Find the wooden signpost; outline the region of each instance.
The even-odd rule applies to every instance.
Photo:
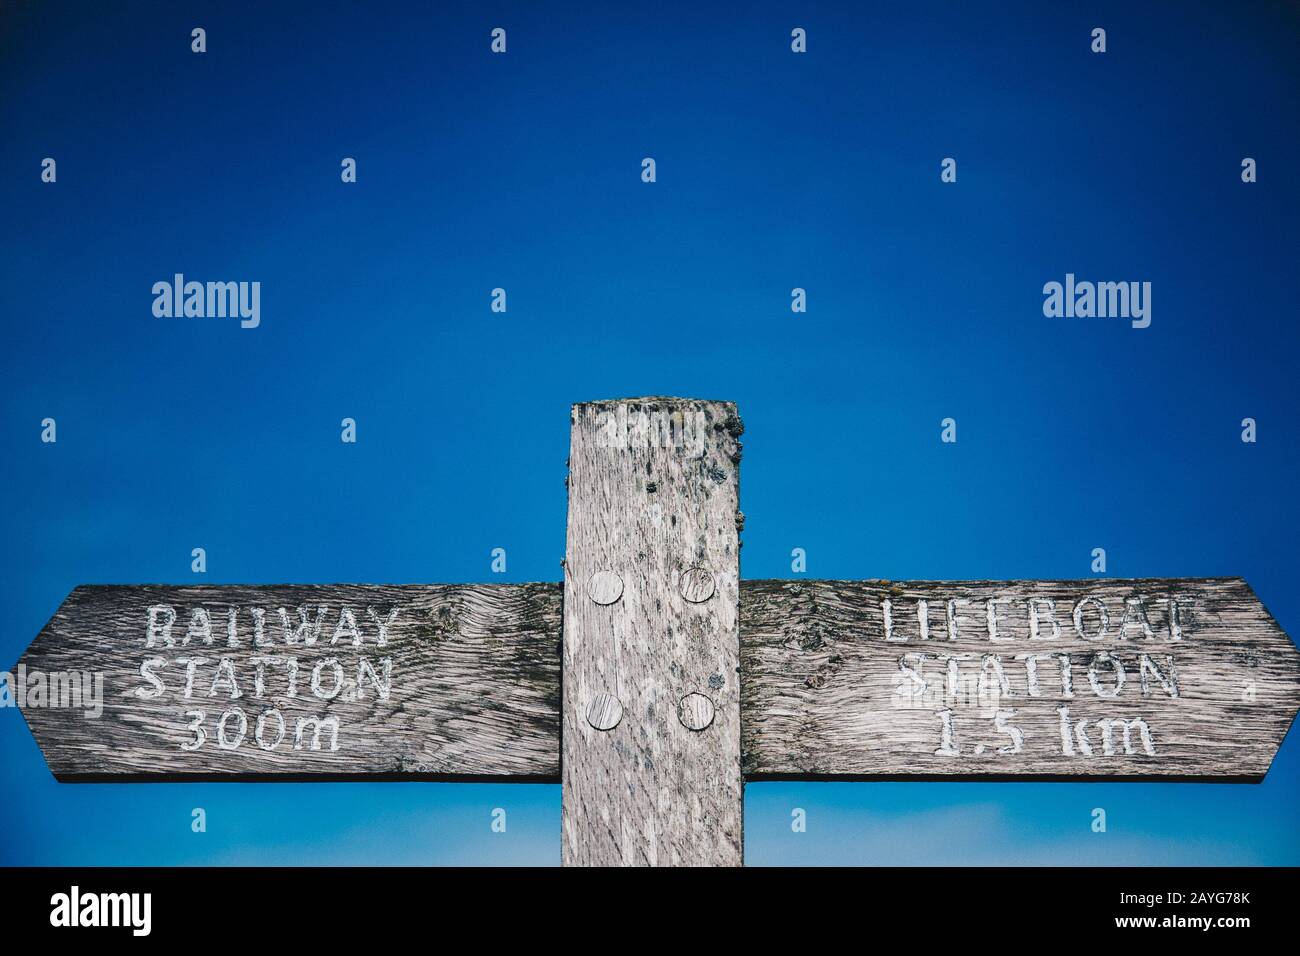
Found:
[[[1242,579],[1183,579],[991,582],[739,581],[738,481],[741,423],[731,402],[646,398],[575,405],[572,413],[567,544],[563,585],[91,586],[76,588],[21,658],[8,682],[53,773],[62,781],[411,779],[561,781],[563,862],[578,865],[739,865],[742,861],[743,781],[770,779],[940,779],[1259,780],[1264,776],[1300,705],[1300,654]],[[99,714],[66,705],[68,687],[99,687]]]

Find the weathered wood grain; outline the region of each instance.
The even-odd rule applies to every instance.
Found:
[[[750,581],[740,584],[744,772],[751,778],[1260,779],[1297,711],[1297,653],[1244,582],[1237,579],[1199,580],[932,583]],[[473,586],[85,587],[76,589],[20,661],[27,678],[19,702],[53,772],[62,780],[251,779],[558,779],[561,584]],[[87,718],[82,707],[27,706],[28,695],[52,673],[102,675],[103,716]],[[1107,606],[1112,634],[1102,642],[1074,634],[1073,606],[1082,597],[1097,597]],[[1114,698],[1098,697],[1087,677],[1087,666],[1098,651],[1118,654],[1127,681]],[[327,608],[316,643],[285,645],[281,606],[299,627],[299,607]],[[602,690],[589,701],[585,726],[630,729],[624,704]],[[332,716],[339,719],[339,750],[311,750],[312,726],[294,751],[298,719]],[[685,692],[675,706],[677,725],[710,729],[710,689]],[[325,701],[311,691],[311,671],[333,655],[351,686]],[[362,655],[383,679],[382,657],[392,659],[390,698],[380,701],[368,671],[362,700],[350,699]],[[146,647],[149,607],[174,608],[173,646]],[[272,707],[286,719],[286,739],[269,751],[256,746],[256,720]],[[233,705],[250,721],[243,742],[232,750],[219,746],[216,725]],[[1139,728],[1129,728],[1133,753],[1124,752],[1122,726],[1113,725],[1110,756],[1097,719],[1144,719],[1155,754],[1147,754]],[[1079,721],[1094,753],[1064,753],[1060,732],[1062,705]],[[583,597],[594,608],[619,608],[623,587],[599,574]],[[1172,656],[1179,692],[1174,698],[1148,669],[1144,698],[1139,654],[1146,653],[1161,670]],[[255,657],[297,660],[298,686],[289,700],[286,664],[264,665],[264,692],[257,697]],[[1056,601],[1058,639],[1040,602],[1038,639],[1030,637],[1027,599]],[[1127,598],[1146,597],[1149,639],[1135,617],[1120,641]],[[207,609],[213,638],[184,637],[196,608]],[[137,692],[157,689],[139,670],[152,657],[168,662],[152,669],[167,691],[144,699]],[[345,606],[356,617],[361,645],[346,633],[331,643]],[[223,658],[230,659],[240,697],[231,700],[228,681],[211,687]],[[1024,734],[1019,753],[1001,753],[1015,738],[997,729],[997,712],[1011,710],[1002,723]],[[399,608],[382,648],[368,607],[383,616]],[[1029,696],[1025,654],[1049,654],[1036,661],[1039,696]],[[191,715],[204,712],[205,744],[192,751]],[[1169,641],[1168,598],[1179,605],[1180,640]],[[1059,654],[1070,655],[1073,697],[1064,697]],[[685,605],[701,594],[699,575],[682,575]],[[920,663],[927,690],[916,700],[917,681],[897,666]],[[959,654],[957,692],[949,694],[946,655]],[[987,600],[997,598],[997,643],[988,638]],[[918,600],[927,601],[930,638],[920,638]],[[1104,661],[1096,676],[1104,692],[1113,685],[1114,668]],[[201,657],[188,699],[184,658]],[[948,641],[948,600],[956,600],[957,641]],[[1010,693],[1003,696],[995,665],[983,665],[988,653],[998,657]],[[254,609],[261,610],[264,647],[254,648]],[[951,747],[944,748],[942,710],[952,710]],[[236,647],[227,646],[228,612],[236,607]],[[1091,636],[1099,621],[1089,602],[1081,619]],[[884,639],[884,600],[890,600],[892,642]],[[331,692],[333,667],[322,668],[320,692]],[[272,717],[263,725],[263,742],[274,738],[279,721]],[[240,724],[237,714],[227,719],[227,744]]]
[[[562,858],[566,865],[738,865],[742,862],[738,618],[738,471],[740,422],[732,403],[649,398],[575,405],[572,414],[564,611]]]
[[[1243,580],[1225,579],[951,582],[751,581],[742,587],[743,748],[746,778],[926,777],[1258,780],[1265,774],[1300,704],[1300,654]],[[1106,609],[1108,628],[1102,636],[1100,606]]]
[[[75,589],[19,661],[23,713],[54,774],[61,780],[252,779],[559,779],[560,586],[526,585],[85,587]],[[30,700],[31,691],[52,674],[85,674],[102,676],[102,715],[92,718],[85,707],[58,707]],[[162,626],[175,613],[169,634]],[[302,631],[302,607],[310,624]],[[323,721],[318,743],[315,720]]]

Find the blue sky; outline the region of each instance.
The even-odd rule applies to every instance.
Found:
[[[209,582],[559,580],[569,403],[620,395],[671,394],[735,400],[745,421],[743,577],[790,577],[790,549],[805,548],[811,577],[957,578],[1088,577],[1091,549],[1106,547],[1110,576],[1243,575],[1289,633],[1300,625],[1294,484],[1300,433],[1295,320],[1297,11],[1278,4],[909,4],[905,10],[854,4],[661,4],[635,9],[548,5],[255,4],[7,5],[0,11],[0,266],[1,664],[10,664],[77,583],[191,582],[190,549],[207,549]],[[17,713],[0,709],[0,863],[558,863],[560,790],[552,785],[56,785]],[[750,863],[1300,863],[1300,748],[1291,735],[1263,785],[760,784],[747,788],[746,847]],[[150,287],[174,275],[262,282],[262,324],[154,318]],[[1153,282],[1152,324],[1043,317],[1041,287],[1065,277]],[[508,574],[489,574],[491,548],[508,548]],[[508,54],[490,55],[489,31],[507,28]],[[959,443],[939,443],[939,421],[957,419]],[[342,417],[357,419],[357,445],[337,440]],[[790,808],[809,811],[808,833],[790,833]],[[358,183],[339,182],[342,157],[358,159]],[[808,54],[790,53],[792,27],[808,30]],[[789,311],[792,287],[808,289],[808,313]],[[39,442],[42,418],[58,420],[58,444]],[[1092,27],[1108,29],[1108,52],[1089,52]],[[208,833],[190,833],[191,808],[208,810]],[[940,183],[939,162],[957,158],[958,183]],[[190,53],[192,27],[207,29],[208,53]],[[507,288],[509,312],[489,311],[492,288]],[[1256,445],[1238,440],[1245,416],[1259,421]],[[39,182],[45,156],[58,159],[58,183]],[[1259,161],[1259,182],[1240,182],[1244,156]],[[1108,833],[1090,832],[1092,808],[1107,809]],[[639,181],[644,156],[656,158],[658,182]],[[507,833],[490,832],[494,807],[508,810]]]

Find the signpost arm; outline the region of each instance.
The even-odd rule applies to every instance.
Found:
[[[381,779],[554,781],[558,779],[560,590],[556,584],[480,585],[89,586],[76,588],[16,665],[11,688],[52,772],[62,781]]]
[[[747,779],[957,779],[1260,780],[1270,766],[1300,704],[1300,653],[1241,578],[987,582],[747,581],[742,590],[745,772]]]
[[[652,398],[575,405],[572,412],[568,520],[565,570],[562,735],[563,824],[562,857],[565,865],[740,865],[742,861],[738,605],[738,472],[740,423],[733,403]]]

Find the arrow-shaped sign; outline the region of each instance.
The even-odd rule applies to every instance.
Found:
[[[22,657],[9,684],[53,773],[61,780],[208,778],[455,778],[558,779],[560,586],[526,584],[485,586],[240,586],[218,587],[92,586],[76,588]]]
[[[1240,578],[1008,582],[749,581],[740,588],[742,746],[747,779],[944,777],[1258,780],[1267,770],[1300,704],[1300,653]],[[76,588],[23,656],[8,682],[52,770],[60,780],[303,778],[559,780],[561,584],[479,586],[93,586]]]
[[[749,582],[741,590],[743,764],[748,778],[925,777],[1164,779],[1260,779],[1266,773],[1300,705],[1300,653],[1242,579],[1241,578],[1000,582]]]

